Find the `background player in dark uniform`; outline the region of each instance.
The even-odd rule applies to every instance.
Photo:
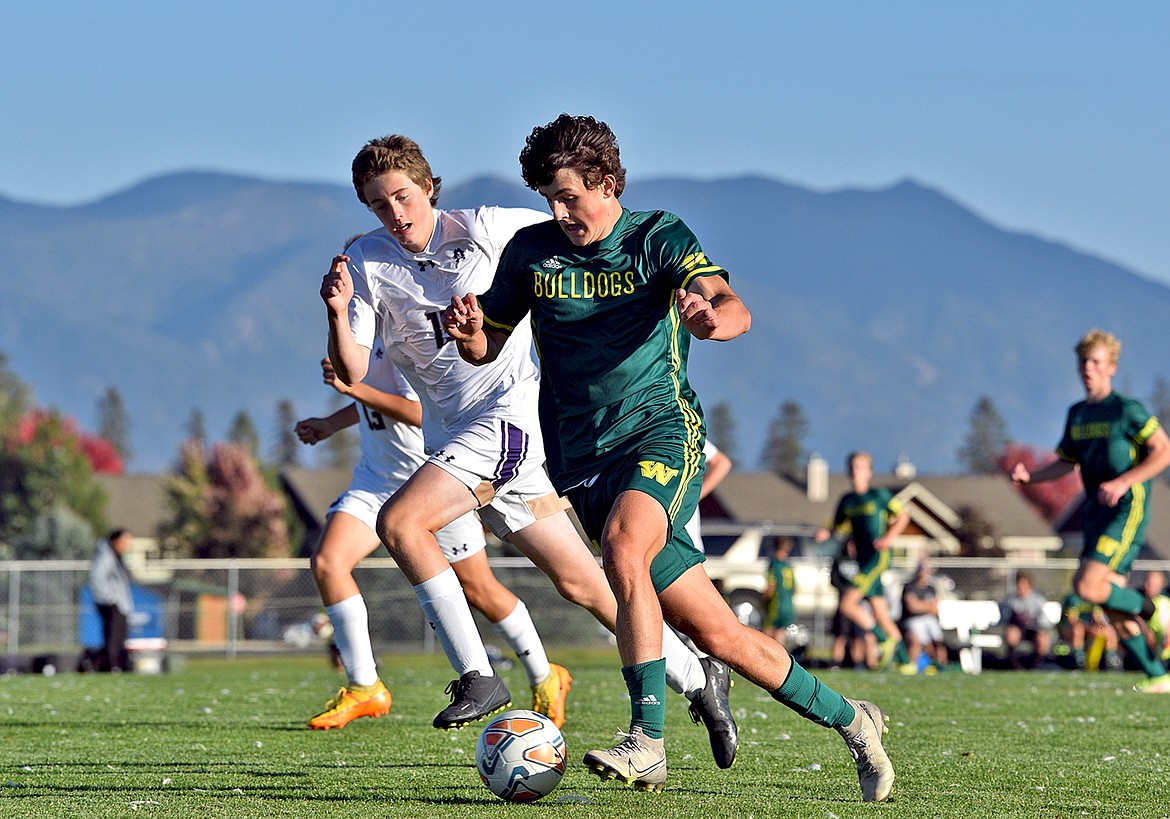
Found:
[[[846,700],[806,672],[773,640],[740,624],[699,565],[703,559],[683,529],[696,507],[702,474],[703,423],[698,401],[685,376],[689,338],[728,340],[749,329],[750,313],[728,284],[724,270],[708,260],[691,231],[673,213],[627,211],[618,200],[626,182],[616,140],[608,126],[590,117],[563,116],[532,131],[520,156],[524,181],[548,201],[554,221],[519,231],[503,253],[491,288],[478,299],[473,293],[452,302],[444,323],[466,360],[485,365],[502,349],[511,332],[529,317],[541,362],[541,419],[554,486],[569,498],[590,537],[601,547],[605,570],[618,601],[618,646],[633,709],[630,732],[612,749],[588,752],[584,762],[602,777],[617,777],[640,788],[659,790],[666,780],[661,633],[661,617],[801,715],[842,732],[856,761],[865,800],[888,799],[894,773],[880,742],[886,718],[875,705]]]
[[[1157,420],[1135,399],[1113,392],[1112,379],[1116,373],[1121,343],[1111,334],[1094,328],[1076,346],[1078,368],[1086,398],[1069,408],[1063,436],[1056,450],[1058,459],[1033,474],[1022,464],[1015,465],[1011,477],[1019,484],[1057,479],[1079,466],[1085,492],[1083,553],[1073,581],[1073,591],[1084,600],[1102,606],[1115,625],[1122,643],[1146,673],[1148,679],[1134,687],[1142,693],[1170,693],[1170,678],[1160,660],[1150,652],[1140,624],[1153,614],[1153,605],[1138,590],[1127,587],[1128,571],[1142,544],[1149,513],[1149,481],[1170,466],[1170,439]]]
[[[867,632],[872,633],[881,650],[881,665],[888,664],[901,642],[901,633],[891,617],[882,582],[882,574],[890,568],[891,558],[890,546],[908,525],[910,518],[888,489],[870,486],[873,468],[872,457],[865,451],[850,453],[847,460],[853,490],[840,498],[832,523],[832,530],[822,529],[817,532],[816,539],[820,543],[832,537],[839,539],[852,538],[855,544],[859,569],[851,584],[841,595],[839,611]],[[869,602],[870,611],[863,605],[863,601]]]

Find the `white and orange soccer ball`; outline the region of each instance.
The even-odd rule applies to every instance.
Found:
[[[550,719],[536,712],[528,710],[511,710],[496,716],[483,730],[478,740],[476,750],[476,766],[482,780],[489,790],[502,799],[514,802],[526,802],[536,800],[550,793],[559,783],[565,771],[566,746],[562,734]]]

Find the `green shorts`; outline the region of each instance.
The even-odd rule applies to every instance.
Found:
[[[891,551],[888,549],[874,552],[872,556],[860,564],[858,572],[852,579],[852,585],[860,591],[863,598],[867,599],[884,595],[884,588],[882,582],[882,574],[890,567],[892,558]]]
[[[623,491],[636,490],[648,494],[661,504],[668,517],[668,534],[666,543],[651,563],[651,577],[655,590],[661,593],[690,568],[703,562],[705,558],[694,545],[685,530],[685,525],[697,508],[702,480],[702,451],[679,441],[656,440],[644,442],[634,451],[604,466],[597,476],[584,484],[569,490],[566,494],[590,540],[599,548],[602,533],[616,499]]]
[[[779,629],[785,628],[795,622],[794,606],[791,600],[787,600],[779,604],[777,598],[773,598],[769,606],[765,624],[767,627]]]
[[[1084,542],[1081,560],[1092,560],[1106,564],[1112,571],[1126,576],[1144,541],[1144,533],[1148,522],[1147,505],[1147,492],[1144,484],[1135,484],[1130,493],[1123,497],[1116,507],[1107,507],[1093,502],[1086,505],[1083,530]]]

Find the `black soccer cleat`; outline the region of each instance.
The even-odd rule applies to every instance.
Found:
[[[451,695],[452,703],[434,718],[433,727],[444,730],[458,729],[484,717],[499,712],[511,705],[511,696],[509,690],[498,676],[483,677],[478,671],[469,671],[456,680],[451,681],[445,691]]]
[[[729,694],[732,682],[728,666],[713,657],[705,657],[700,659],[706,675],[706,682],[703,688],[690,697],[691,704],[689,710],[692,720],[696,723],[702,723],[707,729],[714,759],[720,769],[730,768],[735,761],[738,744],[738,729],[730,707]]]

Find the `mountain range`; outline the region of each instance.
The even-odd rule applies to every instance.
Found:
[[[1066,406],[1080,397],[1072,347],[1083,332],[1094,325],[1115,331],[1124,342],[1117,387],[1148,402],[1156,376],[1170,376],[1170,286],[1062,243],[997,226],[944,193],[909,179],[882,189],[820,192],[769,178],[747,177],[706,181],[661,178],[631,181],[621,200],[628,208],[665,208],[681,215],[754,313],[751,333],[727,343],[694,343],[690,375],[706,408],[726,401],[735,419],[736,460],[743,467],[756,467],[767,427],[783,401],[798,401],[810,423],[806,447],[829,458],[835,472],[850,449],[870,449],[882,470],[904,456],[925,472],[953,472],[976,400],[989,395],[1005,419],[1012,438],[1047,451],[1057,442]],[[159,176],[97,201],[70,207],[47,207],[0,198],[0,260],[8,285],[0,306],[0,347],[15,374],[33,387],[36,404],[58,408],[92,431],[97,425],[97,402],[109,386],[118,388],[130,417],[133,472],[164,470],[173,462],[193,410],[202,410],[211,440],[223,439],[236,412],[246,409],[269,447],[275,439],[278,402],[290,399],[299,417],[328,413],[334,394],[321,384],[317,363],[325,349],[325,317],[317,292],[321,276],[347,236],[378,226],[347,186],[277,181],[194,171]],[[506,180],[484,177],[444,188],[441,205],[452,208],[488,204],[544,208],[539,196]]]

